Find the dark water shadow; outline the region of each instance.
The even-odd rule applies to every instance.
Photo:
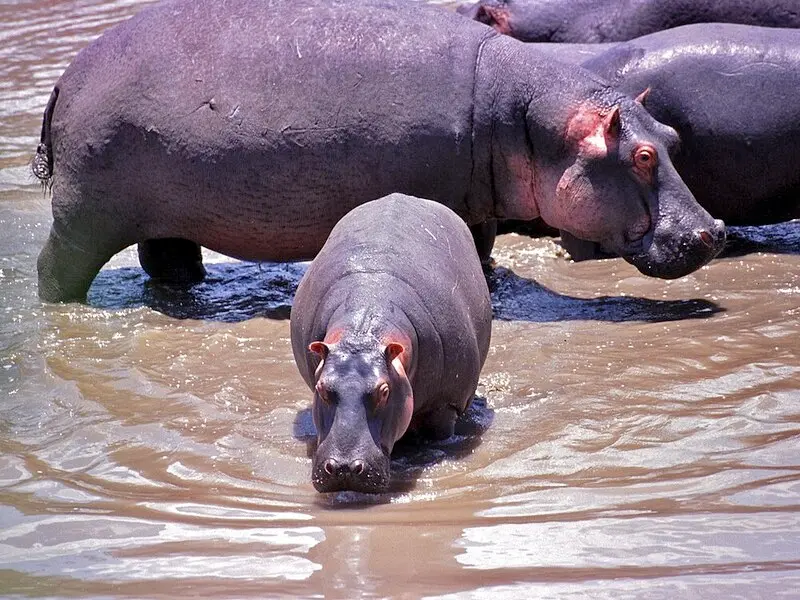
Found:
[[[472,453],[481,443],[483,434],[487,431],[494,419],[494,410],[488,406],[485,398],[476,396],[467,410],[456,421],[454,435],[444,440],[432,440],[421,438],[412,434],[404,436],[394,447],[391,458],[391,475],[388,489],[384,493],[370,494],[355,492],[341,492],[318,494],[317,504],[325,508],[342,509],[357,508],[389,503],[394,499],[415,489],[418,480],[426,469],[446,461],[460,459]],[[293,434],[296,439],[306,444],[307,457],[312,458],[316,448],[316,433],[311,414],[311,408],[298,412],[294,423]],[[311,474],[309,466],[309,479]]]
[[[559,294],[533,280],[520,277],[509,269],[499,267],[494,269],[489,278],[494,316],[498,320],[511,320],[541,323],[574,320],[588,320],[612,322],[627,322],[631,321],[654,322],[707,318],[725,310],[716,303],[703,299],[671,300],[656,300],[638,297],[620,296],[605,296],[588,299]]]
[[[727,228],[727,237],[725,247],[719,257],[736,257],[759,252],[777,254],[800,254],[800,219],[771,225],[753,226],[731,226]]]
[[[207,264],[208,275],[204,281],[191,287],[163,285],[151,282],[143,270],[135,266],[101,270],[91,288],[87,299],[92,306],[109,310],[146,307],[176,319],[191,319],[224,322],[239,322],[258,317],[288,320],[296,289],[309,263],[254,263],[233,261]],[[709,317],[723,309],[714,303],[703,299],[661,300],[627,296],[606,296],[588,299],[569,296],[551,290],[533,280],[520,277],[508,269],[499,266],[488,274],[495,319],[540,322],[587,320],[618,322],[637,321],[654,322]]]
[[[266,263],[227,262],[206,264],[207,276],[203,282],[189,287],[158,284],[151,281],[142,269],[134,267],[101,270],[89,290],[88,303],[92,306],[109,310],[142,307],[148,307],[158,312],[177,319],[192,319],[225,322],[240,322],[256,317],[265,317],[275,319],[288,319],[292,302],[297,286],[309,263]]]

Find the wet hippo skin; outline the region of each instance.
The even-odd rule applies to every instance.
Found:
[[[463,413],[472,399],[489,347],[492,311],[488,289],[470,231],[457,215],[439,203],[396,194],[355,207],[337,225],[304,276],[296,292],[291,315],[291,341],[296,364],[314,394],[312,413],[319,440],[313,461],[312,482],[319,492],[346,490],[376,493],[385,489],[389,480],[389,459],[394,443],[410,430],[439,439],[451,436],[457,415]]]

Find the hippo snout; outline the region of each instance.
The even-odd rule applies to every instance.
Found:
[[[323,493],[341,491],[355,491],[365,493],[378,493],[386,489],[389,479],[389,460],[385,457],[360,458],[328,457],[316,456],[314,462],[312,481],[316,490]]]
[[[667,231],[657,231],[648,247],[641,253],[625,258],[645,275],[667,279],[675,279],[689,274],[705,265],[720,253],[724,246],[726,235],[724,222],[718,219],[713,219],[703,226],[694,229],[679,237]]]

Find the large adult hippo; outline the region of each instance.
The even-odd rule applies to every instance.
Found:
[[[354,14],[353,2],[329,0],[166,0],[115,27],[79,53],[57,83],[46,109],[33,172],[52,181],[53,227],[38,260],[40,297],[47,301],[83,300],[97,271],[115,252],[138,242],[141,266],[155,279],[194,281],[204,276],[198,245],[249,261],[313,258],[336,222],[353,207],[396,191],[432,199],[450,207],[472,227],[495,218],[536,218],[617,252],[646,274],[672,279],[695,270],[716,255],[724,243],[724,227],[698,205],[670,162],[669,153],[677,142],[676,132],[653,119],[642,106],[585,69],[548,60],[524,44],[441,8],[406,3],[360,2]]]
[[[796,0],[532,0],[480,0],[476,3],[459,6],[458,12],[491,26],[503,33],[527,42],[597,43],[629,40],[658,31],[689,24],[718,22],[775,27],[800,28],[800,6]]]
[[[452,435],[456,416],[464,411],[472,400],[489,347],[492,311],[488,289],[469,229],[455,213],[441,204],[396,193],[352,209],[337,225],[298,286],[291,313],[291,338],[295,361],[305,381],[314,392],[312,413],[319,440],[313,459],[312,482],[319,492],[350,490],[365,492],[381,492],[389,482],[390,456],[395,442],[410,430],[440,439]]]

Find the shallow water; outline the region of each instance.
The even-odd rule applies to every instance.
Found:
[[[474,406],[453,438],[437,444],[401,447],[395,456],[392,490],[381,496],[318,495],[310,484],[311,399],[293,363],[287,320],[291,296],[305,266],[243,264],[208,253],[210,278],[188,292],[149,286],[130,249],[115,258],[93,284],[89,305],[42,305],[36,298],[35,260],[50,223],[49,200],[27,173],[47,97],[56,78],[78,50],[112,24],[136,12],[144,2],[0,1],[0,402],[0,596],[46,598],[303,597],[502,598],[797,598],[800,587],[800,224],[734,230],[743,255],[716,260],[693,275],[669,282],[644,278],[620,259],[576,264],[566,260],[553,240],[503,235],[496,251],[493,343]]]

